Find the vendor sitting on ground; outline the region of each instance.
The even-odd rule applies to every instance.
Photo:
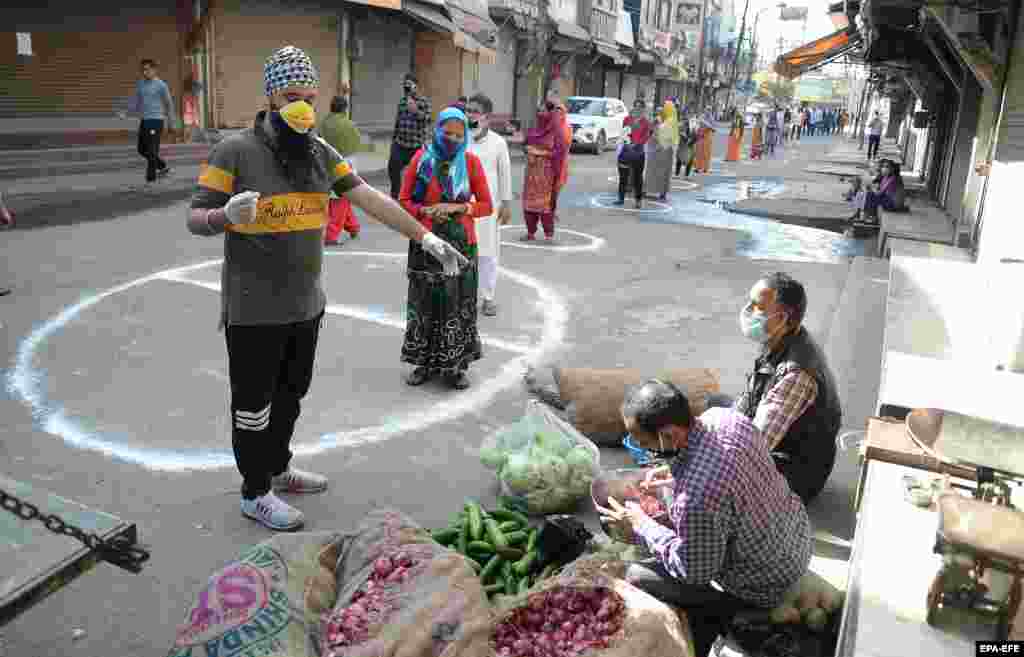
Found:
[[[621,410],[626,427],[638,444],[671,459],[670,465],[650,471],[642,487],[673,485],[674,501],[669,511],[674,531],[653,520],[633,501],[622,507],[616,499],[607,502],[614,509],[598,509],[609,520],[627,523],[654,557],[651,561],[629,565],[625,579],[642,590],[686,612],[692,632],[696,657],[707,657],[718,635],[726,633],[738,612],[755,608],[767,610],[779,605],[785,593],[808,571],[812,546],[811,526],[805,507],[773,465],[765,441],[749,419],[733,410],[714,408],[693,419],[686,396],[673,384],[651,379],[628,394]]]
[[[778,469],[788,481],[791,488],[807,504],[821,492],[834,466],[836,454],[836,439],[841,425],[841,406],[834,377],[821,348],[802,324],[807,306],[807,298],[803,285],[787,274],[779,272],[768,275],[754,285],[740,318],[741,330],[746,337],[764,346],[747,381],[746,391],[734,401],[725,395],[709,395],[708,406],[731,407],[750,418],[762,433]]]

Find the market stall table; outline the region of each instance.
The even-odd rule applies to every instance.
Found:
[[[870,460],[851,559],[849,583],[836,657],[905,657],[909,655],[927,655],[931,657],[974,655],[974,641],[993,639],[994,625],[972,622],[973,618],[950,609],[936,628],[926,623],[928,590],[942,562],[942,557],[932,552],[938,520],[936,511],[914,506],[905,500],[903,477],[921,474],[910,467]]]

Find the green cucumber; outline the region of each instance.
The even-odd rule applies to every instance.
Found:
[[[505,585],[504,581],[500,581],[489,585],[484,586],[484,590],[487,594],[500,593],[505,591]]]
[[[530,582],[529,577],[524,577],[519,580],[517,592],[520,596],[524,594],[529,590],[530,586]]]
[[[493,517],[501,521],[516,521],[523,527],[529,526],[529,519],[524,515],[516,511],[506,508],[499,508],[489,512]]]
[[[526,532],[520,531],[515,531],[505,535],[506,539],[510,546],[519,546],[526,543],[529,536]]]
[[[434,541],[445,546],[449,546],[458,538],[460,531],[453,528],[446,528],[448,529],[432,530],[431,535]]]
[[[499,523],[499,528],[503,532],[509,533],[518,531],[522,529],[519,522],[510,520]]]
[[[496,547],[495,552],[507,560],[514,562],[522,559],[525,554],[524,550],[514,547],[508,547],[500,548]]]
[[[468,502],[466,505],[467,517],[467,521],[470,531],[470,539],[473,541],[478,541],[482,539],[484,534],[483,525],[483,520],[480,507],[474,502]]]
[[[472,550],[490,553],[494,553],[495,549],[493,545],[487,541],[475,540],[471,540],[468,544],[467,549]]]
[[[543,581],[551,576],[555,568],[554,564],[549,564],[543,569],[537,579],[537,581]]]
[[[484,522],[488,537],[497,551],[500,548],[506,548],[510,546],[504,534],[501,530],[497,521],[492,519]]]
[[[499,573],[501,565],[504,561],[501,555],[496,554],[491,557],[480,574],[480,580],[486,584],[486,583],[490,578]]]
[[[530,530],[528,538],[525,548],[527,552],[535,551],[539,537],[539,530],[535,528]]]
[[[518,588],[517,581],[513,573],[505,579],[505,593],[508,595],[513,596],[517,594]]]
[[[457,541],[457,551],[461,554],[466,555],[468,544],[469,530],[468,525],[464,525],[462,528]]]

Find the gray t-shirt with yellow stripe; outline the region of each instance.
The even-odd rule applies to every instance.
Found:
[[[276,152],[273,130],[264,113],[260,113],[253,128],[226,139],[215,146],[199,178],[191,207],[207,209],[223,207],[231,196],[248,190],[260,193],[256,222],[245,225],[229,225],[225,237],[225,257],[222,272],[222,325],[262,325],[295,323],[315,318],[325,309],[326,299],[322,286],[324,228],[326,224],[329,192],[344,193],[363,184],[350,165],[332,149],[316,144],[313,171],[308,183],[296,184],[288,175]]]

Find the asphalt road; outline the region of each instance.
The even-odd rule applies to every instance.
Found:
[[[494,476],[480,466],[475,452],[485,434],[519,417],[526,401],[520,378],[527,363],[601,367],[630,366],[653,372],[668,366],[718,369],[724,391],[738,391],[756,348],[740,335],[736,319],[750,285],[765,271],[785,268],[805,282],[811,301],[806,325],[826,336],[856,248],[835,235],[765,227],[769,222],[747,217],[716,227],[721,209],[701,196],[712,185],[722,194],[739,179],[756,180],[719,164],[717,176],[698,178],[696,188],[673,193],[669,206],[650,204],[645,212],[604,208],[614,184],[613,154],[573,156],[571,183],[561,200],[558,247],[518,244],[521,223],[505,230],[498,318],[480,318],[486,357],[472,369],[473,387],[461,393],[431,386],[412,390],[401,382],[406,369],[399,361],[405,288],[403,239],[369,220],[359,240],[330,253],[324,275],[332,312],[321,336],[316,375],[295,437],[296,465],[329,474],[332,488],[324,494],[296,499],[312,531],[351,528],[370,508],[398,506],[429,527],[443,521],[469,496],[494,497]],[[0,301],[0,329],[8,389],[0,401],[1,447],[9,475],[136,522],[154,557],[142,575],[130,575],[104,564],[4,628],[8,654],[23,657],[137,657],[167,654],[185,610],[209,574],[269,533],[238,513],[240,478],[231,464],[226,360],[223,336],[217,332],[219,239],[191,237],[184,228],[184,202],[138,211],[107,199],[75,203],[78,214],[104,220],[53,223],[3,234],[1,276],[15,291]],[[624,453],[605,450],[604,465],[625,464]],[[821,522],[839,522],[833,510],[824,509]],[[801,245],[796,255],[783,248],[794,241]],[[853,532],[844,520],[836,532]]]

